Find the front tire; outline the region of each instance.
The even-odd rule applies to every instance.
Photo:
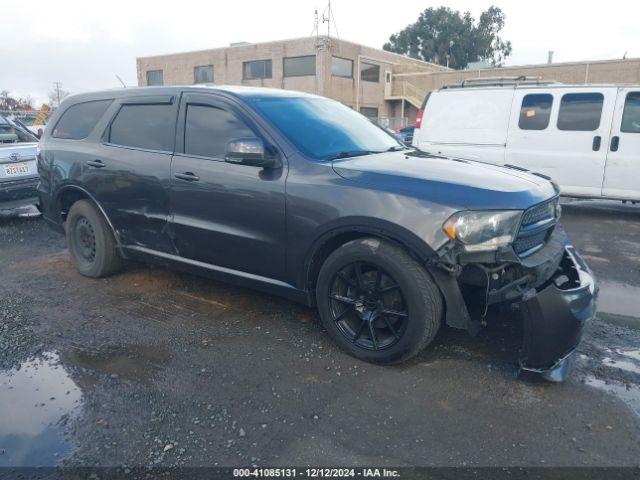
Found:
[[[83,275],[94,278],[106,277],[115,273],[121,269],[121,260],[116,248],[116,242],[112,232],[103,216],[92,203],[86,200],[79,200],[73,204],[67,216],[65,228],[67,241],[72,260],[78,271]]]
[[[316,297],[322,324],[339,346],[353,356],[368,362],[383,364],[399,363],[415,356],[433,340],[442,322],[443,312],[443,301],[439,289],[427,271],[403,249],[389,242],[375,238],[364,238],[349,242],[336,250],[327,258],[320,271],[317,284]]]

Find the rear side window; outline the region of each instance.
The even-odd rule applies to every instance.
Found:
[[[168,104],[142,105],[123,105],[113,121],[109,131],[109,143],[122,146],[161,151],[173,151],[175,122],[175,106]]]
[[[252,137],[256,135],[244,122],[228,111],[216,107],[191,104],[187,106],[185,132],[185,154],[220,159],[224,159],[227,144],[231,139],[243,137]]]
[[[627,133],[640,133],[640,92],[629,92],[626,97],[621,127],[621,131]]]
[[[80,140],[86,138],[91,132],[113,100],[99,100],[71,105],[63,114],[53,130],[52,137],[56,138]]]
[[[599,128],[604,100],[603,94],[599,93],[577,93],[573,94],[566,94],[562,96],[559,112],[557,126],[559,130],[582,131],[593,131]]]
[[[553,102],[553,96],[549,94],[528,94],[523,99],[521,107],[519,122],[519,128],[525,130],[543,130],[547,128],[549,124],[551,110]]]

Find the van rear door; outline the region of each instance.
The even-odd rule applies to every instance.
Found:
[[[417,134],[418,140],[413,143],[421,150],[431,153],[453,156],[500,164],[504,163],[504,155],[510,111],[514,90],[510,88],[476,88],[471,87],[445,89],[434,92],[430,95],[423,114],[421,125]]]
[[[633,88],[620,88],[618,92],[608,149],[603,188],[603,196],[625,199],[640,200],[640,185],[638,181],[640,174],[640,87]]]
[[[563,194],[580,196],[597,197],[601,196],[607,149],[606,141],[609,137],[616,93],[614,88],[579,87],[579,88],[517,89],[514,97],[506,153],[506,163],[522,166],[553,178],[559,185]]]

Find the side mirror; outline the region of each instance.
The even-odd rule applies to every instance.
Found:
[[[230,140],[227,144],[225,158],[225,162],[265,168],[276,168],[280,165],[276,158],[268,157],[265,153],[265,145],[262,139],[255,137],[244,137]]]

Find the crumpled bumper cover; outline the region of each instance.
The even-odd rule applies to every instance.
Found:
[[[539,373],[549,381],[564,381],[571,369],[573,354],[580,342],[585,324],[595,316],[598,290],[592,273],[572,245],[566,245],[560,270],[548,285],[520,303],[520,310],[523,316],[524,336],[520,359],[521,370]],[[560,280],[570,280],[559,286]]]

